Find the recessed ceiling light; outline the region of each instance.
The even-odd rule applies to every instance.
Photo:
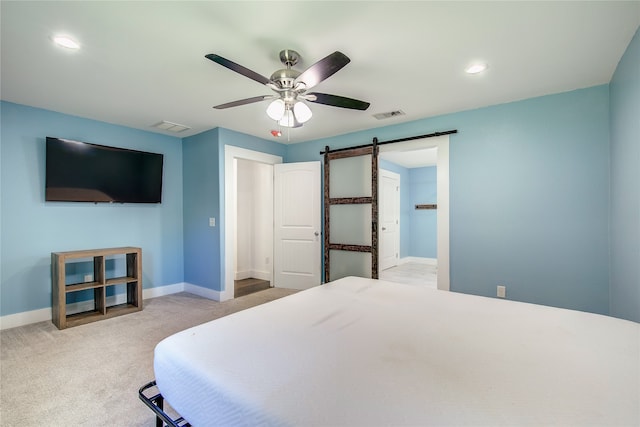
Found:
[[[52,39],[58,46],[64,47],[70,49],[75,50],[80,48],[80,45],[74,40],[68,36],[64,36],[61,35],[57,36],[53,36]]]
[[[475,63],[468,66],[465,70],[465,72],[469,74],[476,74],[480,73],[484,71],[488,68],[488,64],[484,63]]]

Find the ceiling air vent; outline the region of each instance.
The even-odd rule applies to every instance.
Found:
[[[387,119],[390,118],[398,116],[405,115],[406,114],[402,111],[400,110],[396,110],[394,111],[382,113],[374,114],[373,117],[379,120]]]
[[[152,127],[176,133],[184,131],[190,129],[190,127],[183,125],[171,122],[165,121],[164,120],[160,122],[153,125]]]

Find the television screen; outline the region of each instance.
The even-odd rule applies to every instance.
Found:
[[[163,155],[159,154],[105,146],[51,137],[46,137],[46,168],[45,201],[52,201],[139,203],[160,203],[162,190]]]

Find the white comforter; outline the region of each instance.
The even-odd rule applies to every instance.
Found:
[[[640,324],[599,315],[542,306],[427,289],[381,281],[349,277],[180,332],[160,342],[155,351],[154,367],[158,388],[171,405],[194,426],[269,425],[298,426],[463,425],[640,425]]]

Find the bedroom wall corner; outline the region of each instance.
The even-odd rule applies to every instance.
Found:
[[[640,323],[640,140],[640,27],[630,42],[615,71],[610,84],[610,154],[611,158],[610,193],[610,315]]]

